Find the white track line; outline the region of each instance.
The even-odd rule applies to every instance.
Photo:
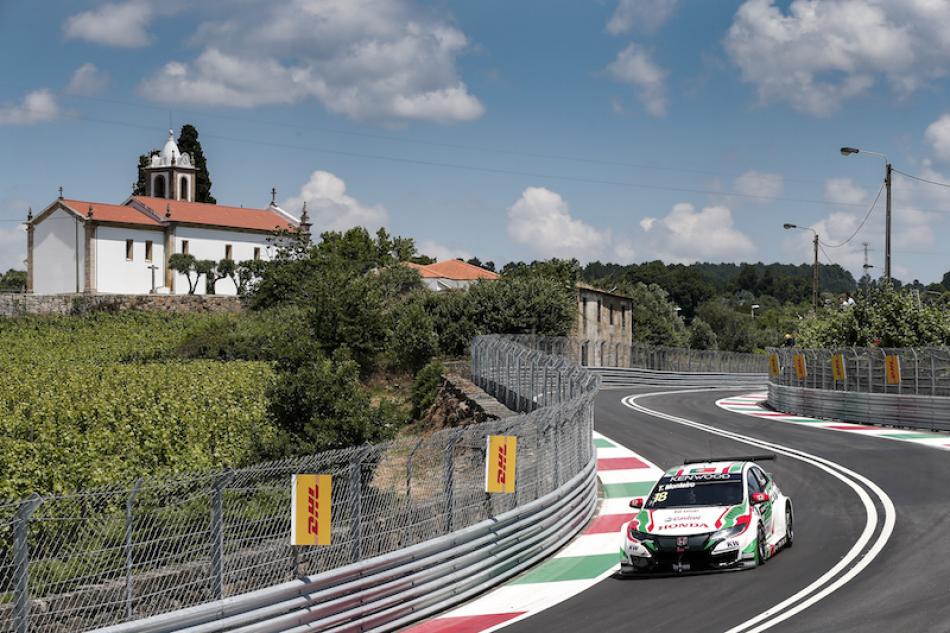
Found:
[[[890,497],[874,483],[863,476],[837,463],[793,448],[735,433],[647,408],[637,403],[638,399],[654,396],[705,391],[705,389],[694,389],[649,393],[625,397],[622,402],[625,406],[643,413],[761,448],[767,448],[807,463],[827,472],[851,487],[862,501],[867,514],[867,522],[861,536],[845,557],[815,581],[792,596],[758,615],[730,629],[725,633],[757,633],[770,628],[791,617],[827,596],[854,578],[880,553],[892,534],[895,522],[896,513]],[[879,499],[885,514],[883,527],[875,542],[864,557],[832,583],[819,590],[823,585],[849,565],[858,557],[873,535],[877,521],[877,511],[867,492],[856,484],[855,480],[860,481]],[[798,605],[785,609],[800,600]]]

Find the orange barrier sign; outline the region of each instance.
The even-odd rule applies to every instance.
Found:
[[[769,372],[771,377],[780,377],[781,371],[778,355],[776,354],[769,354]]]
[[[299,474],[292,476],[292,524],[291,545],[329,545],[331,541],[331,495],[332,479],[331,475]]]
[[[901,374],[900,357],[893,355],[885,355],[885,370],[886,384],[891,385],[899,385],[901,382]]]
[[[515,493],[516,460],[517,454],[517,438],[513,436],[491,436],[487,436],[486,478],[485,490],[489,493]]]
[[[796,375],[799,380],[805,380],[808,374],[807,373],[806,360],[803,354],[794,354],[793,359]]]
[[[836,381],[842,381],[846,380],[847,373],[846,372],[846,367],[843,354],[834,354],[831,360],[833,379]]]

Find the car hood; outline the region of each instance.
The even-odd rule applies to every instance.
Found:
[[[735,518],[743,512],[744,504],[732,506],[689,507],[651,510],[644,510],[637,514],[638,525],[637,529],[643,532],[659,535],[692,535],[713,532],[722,528],[731,526],[735,522]]]

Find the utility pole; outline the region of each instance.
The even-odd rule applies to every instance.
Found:
[[[156,279],[155,274],[159,267],[154,264],[147,267],[151,272],[151,289],[150,294],[155,294],[157,289],[156,288]]]
[[[814,249],[813,285],[813,308],[816,314],[818,310],[819,293],[818,289],[819,285],[819,237],[816,232],[813,239]]]
[[[891,282],[891,253],[892,199],[892,166],[890,162],[886,160],[885,188],[886,186],[886,225],[885,248],[885,278],[887,282]]]

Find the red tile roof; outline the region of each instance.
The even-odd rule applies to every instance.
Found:
[[[82,217],[87,217],[89,209],[92,208],[94,221],[144,225],[158,228],[162,226],[160,222],[139,210],[129,206],[108,204],[96,202],[82,201],[64,198],[63,203]]]
[[[439,278],[460,281],[467,281],[481,279],[497,280],[500,276],[496,273],[477,266],[472,265],[462,261],[453,259],[422,266],[410,263],[409,266],[417,270],[423,278]]]
[[[134,196],[133,200],[148,208],[158,217],[166,218],[166,208],[171,210],[169,221],[229,228],[234,228],[269,231],[294,228],[287,218],[278,212],[271,209],[255,209],[150,197]]]

